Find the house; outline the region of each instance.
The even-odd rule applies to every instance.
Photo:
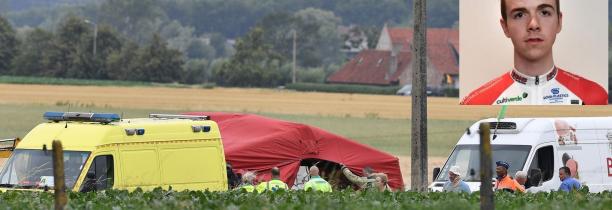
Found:
[[[412,28],[390,28],[385,26],[382,31],[375,50],[363,50],[336,72],[328,77],[327,82],[331,83],[350,84],[361,84],[387,86],[396,85],[404,85],[412,83],[411,45],[413,34]],[[427,34],[427,55],[428,59],[427,66],[427,86],[434,88],[459,88],[458,77],[459,71],[459,34],[457,29],[443,28],[429,28]]]

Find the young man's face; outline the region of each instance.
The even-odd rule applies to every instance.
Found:
[[[500,19],[500,22],[506,36],[511,39],[516,54],[526,60],[531,61],[536,61],[544,58],[552,53],[552,47],[556,38],[556,34],[561,31],[562,21],[562,15],[557,13],[557,6],[554,0],[505,0],[507,20]]]

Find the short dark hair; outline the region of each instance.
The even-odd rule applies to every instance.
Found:
[[[501,14],[504,21],[508,20],[507,19],[506,8],[505,1],[507,0],[500,0],[501,4],[500,9],[501,7]],[[556,7],[557,17],[560,13],[560,7],[559,0],[556,0]]]
[[[271,169],[271,175],[274,176],[280,176],[280,169],[277,167],[275,167]]]
[[[570,167],[565,166],[560,168],[559,169],[559,170],[563,170],[567,175],[571,176],[571,172],[569,168]]]

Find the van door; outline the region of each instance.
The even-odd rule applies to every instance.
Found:
[[[82,178],[79,184],[76,188],[80,192],[99,191],[113,188],[118,174],[116,169],[117,161],[115,157],[114,152],[103,152],[92,155],[91,160],[83,171],[81,176]]]
[[[556,167],[555,154],[554,146],[551,144],[539,145],[541,146],[536,147],[535,152],[532,157],[531,161],[527,169],[528,176],[528,180],[525,185],[526,189],[533,188],[539,191],[547,191],[558,188],[560,181],[554,177],[558,177]]]

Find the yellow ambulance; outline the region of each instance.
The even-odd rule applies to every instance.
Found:
[[[40,124],[30,131],[16,147],[0,172],[0,190],[15,189],[52,189],[54,182],[52,163],[52,140],[60,140],[64,150],[64,167],[67,189],[83,192],[108,189],[123,189],[132,190],[139,188],[149,190],[159,187],[166,189],[170,187],[175,190],[204,190],[219,191],[228,189],[228,185],[223,147],[218,126],[206,116],[151,114],[149,118],[121,119],[118,114],[63,112],[46,112],[43,117],[49,122]]]

